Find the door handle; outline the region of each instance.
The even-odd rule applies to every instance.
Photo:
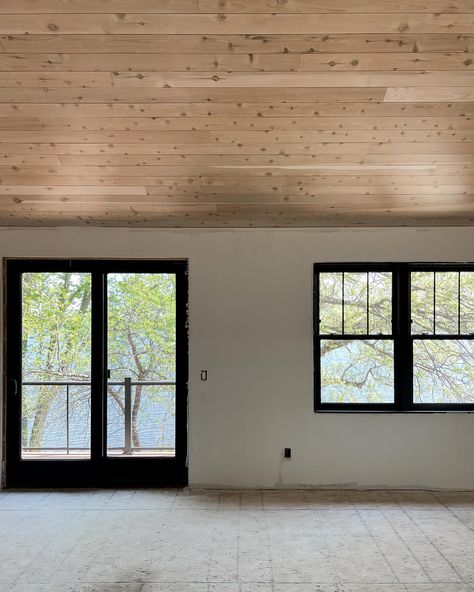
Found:
[[[12,386],[12,393],[13,395],[17,395],[18,393],[18,381],[15,379],[9,379],[9,381]]]

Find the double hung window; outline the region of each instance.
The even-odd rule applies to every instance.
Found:
[[[314,269],[314,337],[315,411],[425,411],[474,410],[474,264],[404,264],[316,264]]]

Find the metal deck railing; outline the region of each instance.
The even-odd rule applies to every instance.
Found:
[[[124,386],[124,445],[123,450],[124,454],[131,454],[133,449],[132,442],[132,386],[176,386],[176,381],[133,381],[131,377],[127,377],[122,381],[107,381],[107,386]],[[72,450],[88,450],[88,448],[81,448],[76,446],[70,447],[70,386],[91,386],[91,381],[23,381],[22,386],[66,386],[66,447],[41,447],[39,448],[27,447],[22,448],[26,451],[47,450],[65,450],[67,455]],[[153,448],[141,446],[139,450],[154,450]],[[118,451],[123,448],[117,448]]]

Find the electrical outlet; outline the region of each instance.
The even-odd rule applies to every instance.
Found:
[[[292,453],[292,452],[291,448],[285,448],[284,451],[284,458],[287,459],[291,459]]]

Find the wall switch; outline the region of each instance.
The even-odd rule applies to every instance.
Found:
[[[289,459],[291,459],[292,453],[291,448],[285,448],[284,451],[284,458]]]

